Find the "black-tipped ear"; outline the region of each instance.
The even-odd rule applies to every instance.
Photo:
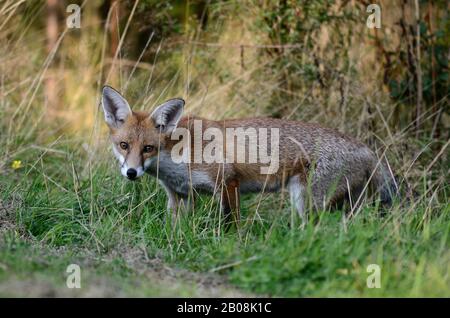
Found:
[[[156,127],[160,129],[161,132],[166,133],[170,133],[176,128],[179,121],[182,115],[184,107],[185,101],[180,98],[176,98],[167,101],[159,106],[153,111],[151,115],[150,115],[154,122]]]
[[[102,106],[104,113],[106,122],[110,127],[115,128],[119,128],[131,113],[131,109],[128,103],[124,97],[114,89],[109,86],[104,86],[102,92]]]

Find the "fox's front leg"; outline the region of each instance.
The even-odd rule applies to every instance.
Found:
[[[225,221],[227,227],[233,223],[238,225],[240,220],[240,205],[239,186],[239,182],[237,179],[233,179],[226,182],[224,187],[222,190],[221,200],[222,210],[224,215]]]
[[[171,216],[172,220],[172,224],[176,224],[175,223],[180,212],[181,211],[187,211],[193,208],[193,200],[189,199],[186,197],[181,196],[171,189],[162,183],[163,186],[166,192],[168,198],[167,203],[167,210],[168,212]]]
[[[190,195],[188,196],[183,196],[179,197],[178,203],[178,207],[179,211],[180,209],[186,212],[193,211],[194,211],[194,200],[192,196]]]
[[[165,187],[166,193],[168,198],[167,203],[167,210],[168,216],[170,216],[172,220],[172,224],[175,224],[177,218],[179,203],[179,199],[177,194],[169,188]]]

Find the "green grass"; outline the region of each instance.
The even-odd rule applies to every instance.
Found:
[[[258,196],[245,196],[243,202],[243,217],[248,220],[239,230],[223,231],[217,204],[206,195],[198,199],[195,213],[184,215],[174,228],[166,219],[166,196],[149,175],[138,182],[130,182],[121,177],[113,160],[99,159],[93,167],[81,152],[71,152],[69,146],[64,154],[33,149],[22,155],[23,167],[17,170],[8,169],[0,180],[1,200],[14,210],[15,228],[4,231],[0,251],[0,294],[9,295],[1,286],[8,286],[7,282],[35,277],[52,285],[63,286],[65,266],[71,263],[85,263],[90,281],[97,282],[107,277],[109,284],[124,295],[152,296],[165,295],[200,295],[185,286],[153,288],[151,281],[133,268],[123,265],[127,256],[118,256],[116,262],[105,262],[101,260],[116,250],[131,250],[142,247],[150,259],[159,259],[172,268],[194,272],[200,275],[215,275],[227,281],[235,288],[249,294],[292,297],[305,296],[371,297],[376,296],[450,296],[449,263],[450,206],[445,192],[440,204],[430,205],[425,198],[413,207],[393,207],[385,217],[380,217],[376,207],[367,206],[354,218],[345,223],[342,212],[323,212],[310,219],[302,230],[297,224],[291,224],[289,205],[285,201],[280,209],[278,195],[271,195],[269,200],[264,200],[255,214]],[[366,286],[368,264],[378,264],[381,268],[381,289],[371,289]],[[91,261],[76,251],[89,251]]]
[[[129,257],[125,255],[110,256],[105,259],[72,248],[54,249],[42,246],[38,246],[19,240],[10,235],[6,235],[2,240],[2,249],[0,249],[0,297],[22,297],[26,296],[37,297],[189,297],[207,297],[211,295],[222,296],[230,296],[241,295],[230,288],[222,286],[211,291],[211,287],[198,284],[199,279],[195,277],[168,278],[164,278],[168,273],[151,263],[145,264],[150,268],[137,270],[129,261]],[[67,268],[69,264],[76,264],[80,266],[80,288],[68,288],[66,282],[68,278]]]

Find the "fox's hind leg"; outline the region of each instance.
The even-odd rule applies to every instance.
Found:
[[[299,215],[304,223],[308,220],[305,212],[305,208],[304,204],[305,200],[305,183],[299,175],[296,175],[289,178],[287,185],[288,190],[290,195],[290,199],[292,208],[296,210]]]
[[[229,228],[231,224],[239,225],[240,219],[240,203],[239,184],[238,180],[233,179],[226,182],[226,183],[222,190],[221,197],[222,210],[224,215],[226,228]]]

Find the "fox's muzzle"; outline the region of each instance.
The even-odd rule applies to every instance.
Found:
[[[138,163],[134,166],[130,166],[132,162],[130,162],[123,156],[118,152],[115,146],[113,146],[113,151],[121,166],[120,167],[121,174],[125,177],[126,177],[130,180],[134,180],[143,175],[144,175],[144,168]]]
[[[126,173],[128,178],[131,180],[135,180],[137,176],[137,171],[135,169],[131,168],[129,169],[128,169]]]

